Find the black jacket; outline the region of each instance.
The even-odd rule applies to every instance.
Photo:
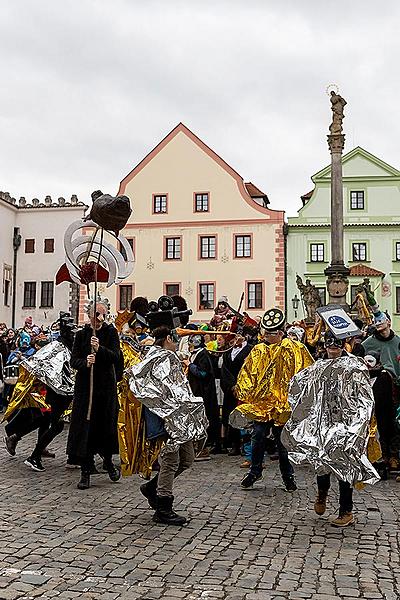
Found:
[[[120,345],[117,331],[112,325],[105,324],[95,333],[99,339],[99,346],[94,367],[94,388],[92,410],[89,422],[87,418],[89,400],[90,378],[90,370],[87,366],[86,360],[91,351],[90,341],[92,334],[92,328],[88,325],[76,333],[71,359],[71,366],[77,370],[71,419],[67,448],[67,454],[74,457],[83,458],[96,454],[107,455],[118,453],[117,419],[119,410],[118,406],[116,380],[116,371],[120,362]]]

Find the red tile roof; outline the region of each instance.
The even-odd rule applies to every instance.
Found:
[[[254,198],[266,198],[268,202],[268,198],[266,194],[256,187],[253,183],[249,182],[244,184],[250,196]]]
[[[382,272],[371,267],[362,264],[358,264],[351,267],[350,268],[350,276],[374,277],[382,277],[386,274]]]

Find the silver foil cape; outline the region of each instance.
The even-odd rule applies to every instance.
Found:
[[[127,370],[130,388],[134,396],[150,410],[164,420],[164,425],[169,437],[162,452],[176,451],[182,443],[192,440],[198,440],[206,437],[208,424],[202,397],[194,397],[178,357],[174,352],[153,346],[141,362]]]
[[[25,360],[21,363],[27,371],[33,375],[44,384],[50,387],[57,393],[61,395],[73,395],[75,374],[70,365],[71,351],[59,341],[53,341],[43,347],[28,359]]]
[[[313,365],[301,371],[291,379],[289,390],[289,399],[292,409],[292,415],[284,427],[281,440],[289,452],[289,459],[295,464],[310,463],[318,474],[332,473],[340,479],[353,485],[357,482],[373,484],[379,480],[379,476],[368,459],[366,454],[370,423],[374,405],[374,400],[367,367],[360,360],[352,355],[335,359],[319,360]]]

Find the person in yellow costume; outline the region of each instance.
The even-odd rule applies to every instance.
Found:
[[[124,360],[124,372],[117,386],[119,404],[118,425],[118,431],[119,449],[121,461],[121,473],[124,478],[139,473],[144,479],[149,479],[152,473],[152,467],[157,458],[163,443],[158,439],[153,440],[148,438],[146,431],[146,427],[142,403],[137,400],[129,389],[129,379],[128,372],[131,367],[141,362],[144,348],[152,339],[147,336],[144,345],[138,338],[136,325],[141,323],[138,319],[138,314],[126,311],[120,311],[116,319],[115,325],[120,334],[120,345]]]
[[[280,439],[282,429],[290,415],[290,407],[288,401],[288,388],[290,380],[296,373],[312,364],[313,360],[306,347],[300,342],[285,337],[285,315],[279,308],[272,308],[263,315],[259,326],[263,341],[255,346],[247,358],[239,374],[235,392],[240,403],[230,416],[230,424],[234,427],[245,428],[252,424],[252,457],[250,469],[241,482],[242,489],[252,489],[255,482],[261,479],[262,475],[266,433],[271,428],[277,447],[281,474],[286,490],[292,492],[297,489],[293,468],[288,458],[288,454]]]

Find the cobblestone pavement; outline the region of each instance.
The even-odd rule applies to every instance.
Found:
[[[151,521],[152,513],[137,489],[141,481],[137,476],[112,484],[104,474],[93,477],[94,486],[86,492],[75,489],[79,472],[66,470],[64,454],[66,437],[64,433],[55,444],[57,459],[45,459],[46,473],[35,473],[22,463],[35,439],[34,434],[19,444],[17,457],[13,459],[0,447],[0,491],[2,519],[0,525],[0,598],[27,600],[33,598],[105,600],[126,599],[212,600],[216,599],[237,600],[303,599],[320,600],[365,598],[395,600],[400,598],[400,574],[398,521],[400,502],[400,484],[390,480],[355,494],[357,518],[356,526],[341,531],[330,527],[329,518],[337,508],[337,485],[331,491],[328,517],[318,518],[312,511],[314,491],[312,474],[306,469],[297,469],[299,490],[291,495],[282,489],[277,463],[268,463],[264,479],[251,491],[242,491],[238,485],[244,470],[239,469],[240,457],[219,456],[208,462],[196,463],[193,469],[176,481],[176,509],[189,515],[191,520],[185,528],[177,528],[154,525]]]

